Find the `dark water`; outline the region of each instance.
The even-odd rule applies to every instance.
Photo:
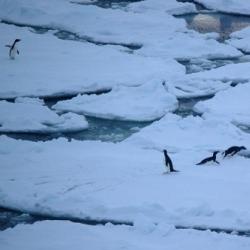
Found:
[[[78,223],[88,225],[105,225],[106,223],[110,223],[114,225],[122,225],[133,226],[133,222],[129,221],[122,221],[102,219],[99,220],[88,218],[83,219],[71,217],[59,217],[47,215],[39,214],[34,214],[24,213],[21,211],[14,210],[6,208],[0,207],[0,232],[8,228],[12,228],[19,224],[32,224],[39,221],[50,220],[69,221],[74,223]],[[250,230],[240,230],[228,229],[212,227],[211,228],[203,226],[186,226],[176,225],[174,228],[183,230],[187,229],[191,229],[201,231],[207,231],[207,230],[218,233],[224,233],[228,234],[241,236],[250,237]]]
[[[75,3],[79,4],[84,5],[95,5],[102,8],[118,8],[125,7],[130,3],[141,1],[142,0],[92,0],[88,3],[89,2],[84,3],[84,2],[81,3],[80,1],[77,3],[77,1],[72,1],[73,3],[76,2]]]
[[[130,43],[132,44],[120,43],[114,43],[110,42],[106,43],[104,42],[98,41],[90,37],[86,37],[80,36],[72,32],[66,31],[58,31],[53,34],[58,38],[64,40],[70,40],[82,42],[87,42],[92,43],[96,45],[117,45],[125,47],[132,50],[136,50],[141,48],[142,46],[142,44],[136,44]]]
[[[17,139],[27,140],[34,141],[46,141],[54,139],[61,137],[66,138],[69,140],[73,139],[78,140],[98,140],[103,141],[118,142],[122,141],[130,136],[134,133],[151,124],[152,122],[121,121],[117,120],[112,120],[85,116],[89,124],[89,128],[85,130],[77,132],[57,133],[0,133],[0,135],[6,135],[12,138]],[[179,99],[179,107],[174,113],[183,117],[190,115],[200,115],[193,111],[193,107],[198,101],[207,100],[213,96],[204,96],[206,97],[187,98],[183,98]],[[61,98],[50,98],[45,100],[45,104],[50,108],[57,102],[63,100],[67,100],[73,97],[63,97]]]
[[[202,101],[208,100],[209,99],[213,97],[213,95],[210,95],[201,97],[187,98],[181,98],[177,101],[179,101],[179,106],[177,110],[174,113],[182,117],[185,117],[190,115],[197,116],[197,115],[200,116],[200,114],[199,114],[194,111],[193,112],[193,108],[197,102]]]
[[[37,133],[0,133],[1,134],[7,135],[12,138],[16,139],[20,139],[34,141],[46,141],[54,139],[61,137],[66,138],[69,140],[73,139],[80,140],[97,140],[115,142],[119,142],[125,139],[142,128],[149,125],[151,122],[140,122],[120,121],[104,119],[97,118],[91,117],[86,117],[89,123],[89,129],[78,132],[60,133],[45,134]]]
[[[109,220],[103,219],[97,220],[89,218],[81,219],[82,218],[66,217],[59,217],[48,215],[41,214],[37,213],[32,214],[23,212],[21,211],[0,207],[0,231],[2,231],[8,228],[12,228],[19,224],[32,224],[39,221],[50,220],[70,221],[75,223],[79,223],[87,225],[104,225],[107,223],[111,223],[114,225],[127,225],[132,226],[133,224],[132,222],[126,221]]]

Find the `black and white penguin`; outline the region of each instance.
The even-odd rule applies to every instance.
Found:
[[[15,39],[15,40],[12,45],[6,45],[6,47],[10,48],[9,51],[9,58],[11,59],[15,59],[16,54],[19,54],[19,50],[17,48],[16,43],[22,40],[20,39]]]
[[[165,164],[168,169],[169,167],[169,171],[172,172],[179,172],[179,171],[174,169],[173,166],[172,160],[170,158],[167,153],[167,150],[164,149],[163,151],[165,159]]]
[[[242,146],[234,146],[230,147],[226,150],[224,152],[224,158],[228,155],[234,156],[232,155],[234,155],[240,151],[242,150],[246,150],[246,147]]]
[[[213,154],[213,156],[203,159],[202,161],[196,164],[197,165],[201,165],[207,163],[211,161],[216,162],[218,164],[220,163],[216,160],[216,156],[219,152],[220,151],[215,151]]]

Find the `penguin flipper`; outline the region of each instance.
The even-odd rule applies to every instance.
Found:
[[[19,50],[17,50],[17,54],[19,55]]]

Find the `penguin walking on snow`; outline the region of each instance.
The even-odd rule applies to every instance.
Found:
[[[165,164],[168,169],[169,167],[169,171],[172,172],[179,172],[179,171],[174,169],[173,166],[172,160],[170,158],[167,153],[167,150],[164,149],[163,151],[165,159]]]
[[[216,156],[219,152],[220,151],[215,151],[213,154],[213,156],[203,159],[202,161],[196,164],[197,165],[201,165],[207,163],[211,161],[218,163],[216,164],[221,164],[216,160]]]
[[[232,155],[234,155],[240,151],[242,150],[246,150],[246,147],[242,146],[238,147],[240,146],[234,146],[230,147],[226,150],[224,152],[224,158],[228,155],[234,156]]]
[[[15,40],[12,45],[6,45],[4,46],[10,48],[9,51],[9,58],[11,59],[15,59],[16,54],[19,54],[19,50],[17,48],[16,44],[20,41],[22,40],[20,39],[15,39]]]

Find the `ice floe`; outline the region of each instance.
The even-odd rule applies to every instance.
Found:
[[[112,91],[106,94],[96,95],[79,95],[71,100],[61,101],[52,107],[58,111],[69,111],[95,117],[120,120],[141,121],[149,121],[157,119],[163,116],[168,112],[176,110],[178,106],[178,102],[175,96],[167,92],[161,82],[155,82],[136,87],[117,86],[112,89]]]
[[[179,98],[188,98],[199,97],[210,96],[218,92],[219,91],[224,90],[230,87],[232,81],[229,80],[224,82],[220,80],[218,80],[202,78],[202,74],[198,76],[195,74],[190,74],[179,78],[174,79],[173,78],[171,82],[166,82],[165,85],[166,89],[171,93],[175,95]]]
[[[218,92],[212,99],[200,102],[195,105],[194,109],[196,112],[203,113],[205,117],[212,115],[232,122],[238,125],[243,125],[250,126],[250,87],[250,83],[240,84],[233,88],[227,89],[228,90]]]
[[[141,1],[133,3],[130,3],[127,8],[130,11],[138,12],[140,13],[148,11],[156,10],[157,11],[162,11],[172,15],[180,15],[190,13],[196,13],[197,11],[195,5],[192,3],[185,2],[187,3],[178,2],[175,0],[167,0],[169,1],[161,0],[144,0],[146,1]]]
[[[29,25],[35,25],[73,32],[82,37],[92,41],[105,43],[135,45],[142,45],[141,49],[137,50],[137,53],[148,56],[166,58],[195,58],[199,57],[218,58],[238,57],[242,53],[230,45],[221,44],[213,39],[208,39],[207,35],[203,35],[187,29],[185,21],[174,17],[161,11],[149,11],[141,13],[135,13],[132,11],[125,11],[118,9],[104,9],[96,6],[71,4],[65,1],[56,0],[43,2],[28,0],[21,2],[17,0],[2,0],[0,3],[0,17],[5,21]],[[56,10],[53,6],[57,6]]]
[[[250,28],[248,27],[246,28],[241,30],[233,33],[229,36],[232,38],[226,41],[226,42],[231,45],[241,50],[245,53],[250,53]]]
[[[163,222],[156,224],[150,221],[148,222],[142,221],[134,226],[114,226],[108,223],[104,226],[100,225],[96,226],[82,225],[77,223],[58,221],[45,221],[38,222],[33,225],[20,225],[15,228],[0,233],[1,250],[25,249],[28,250],[39,249],[43,250],[47,249],[60,250],[66,250],[72,248],[75,250],[82,250],[85,245],[88,249],[95,250],[105,249],[114,250],[120,249],[135,250],[160,250],[167,246],[168,248],[176,250],[189,249],[217,250],[221,249],[236,250],[234,249],[249,250],[250,239],[246,237],[240,237],[233,235],[229,235],[222,233],[218,234],[210,231],[182,230],[175,229],[174,227]]]
[[[18,96],[60,96],[111,88],[117,84],[130,85],[139,85],[151,81],[166,79],[177,74],[184,74],[185,70],[183,66],[178,63],[173,59],[163,60],[155,58],[147,58],[136,55],[125,53],[111,47],[92,45],[94,44],[69,41],[65,41],[58,39],[50,33],[40,35],[32,33],[26,28],[16,27],[12,25],[0,24],[0,30],[2,37],[0,45],[1,63],[1,70],[0,79],[1,83],[0,98],[12,98]],[[19,45],[20,55],[14,60],[9,60],[8,55],[8,48],[3,46],[13,40],[17,37],[22,39]]]
[[[246,15],[250,15],[250,6],[248,1],[242,0],[229,0],[231,1],[223,0],[195,0],[195,2],[203,4],[206,8],[212,9],[218,11],[228,13],[239,14]]]
[[[67,113],[60,116],[58,115],[47,107],[43,105],[42,101],[35,98],[17,98],[15,103],[4,101],[0,101],[0,132],[18,132],[47,133],[77,131],[83,130],[88,128],[88,123],[84,116],[77,115],[72,113]]]
[[[193,130],[190,126],[196,120],[191,120],[188,124],[175,122],[170,133],[163,133],[170,127],[165,124],[158,128],[158,135],[158,139],[166,145],[175,167],[182,172],[174,174],[161,174],[166,171],[163,161],[163,156],[158,143],[158,149],[144,149],[145,143],[140,147],[133,142],[115,143],[104,143],[96,141],[68,141],[64,139],[60,139],[47,142],[31,142],[11,139],[4,136],[0,137],[0,158],[2,166],[0,170],[0,204],[5,207],[15,208],[19,210],[58,217],[85,218],[128,221],[135,222],[143,216],[156,223],[164,221],[169,224],[189,226],[208,226],[238,229],[250,229],[250,205],[247,198],[250,194],[250,190],[246,188],[250,179],[249,159],[239,156],[220,160],[220,165],[195,166],[197,162],[210,153],[204,148],[226,147],[230,142],[236,144],[241,133],[231,127],[213,123],[207,123],[206,130],[199,120]],[[241,139],[241,143],[249,148],[249,137],[247,143]],[[203,138],[194,139],[189,133]],[[151,138],[157,134],[156,127],[154,131]],[[180,134],[173,134],[175,128]],[[229,192],[233,186],[234,192]],[[211,188],[217,192],[211,192]]]
[[[125,140],[125,142],[134,143],[141,146],[161,149],[166,147],[175,150],[181,149],[196,150],[206,150],[219,149],[221,150],[225,147],[239,143],[243,143],[249,144],[250,135],[246,134],[229,122],[212,117],[207,118],[209,119],[204,119],[198,116],[190,116],[183,118],[173,114],[168,114],[161,119],[142,129]]]
[[[192,79],[196,79],[197,82],[199,79],[203,81],[206,79],[207,80],[218,80],[224,82],[234,81],[235,83],[242,82],[250,81],[250,74],[249,70],[250,64],[249,62],[243,62],[245,63],[230,64],[206,71],[195,73],[190,74],[189,73],[188,78]]]

